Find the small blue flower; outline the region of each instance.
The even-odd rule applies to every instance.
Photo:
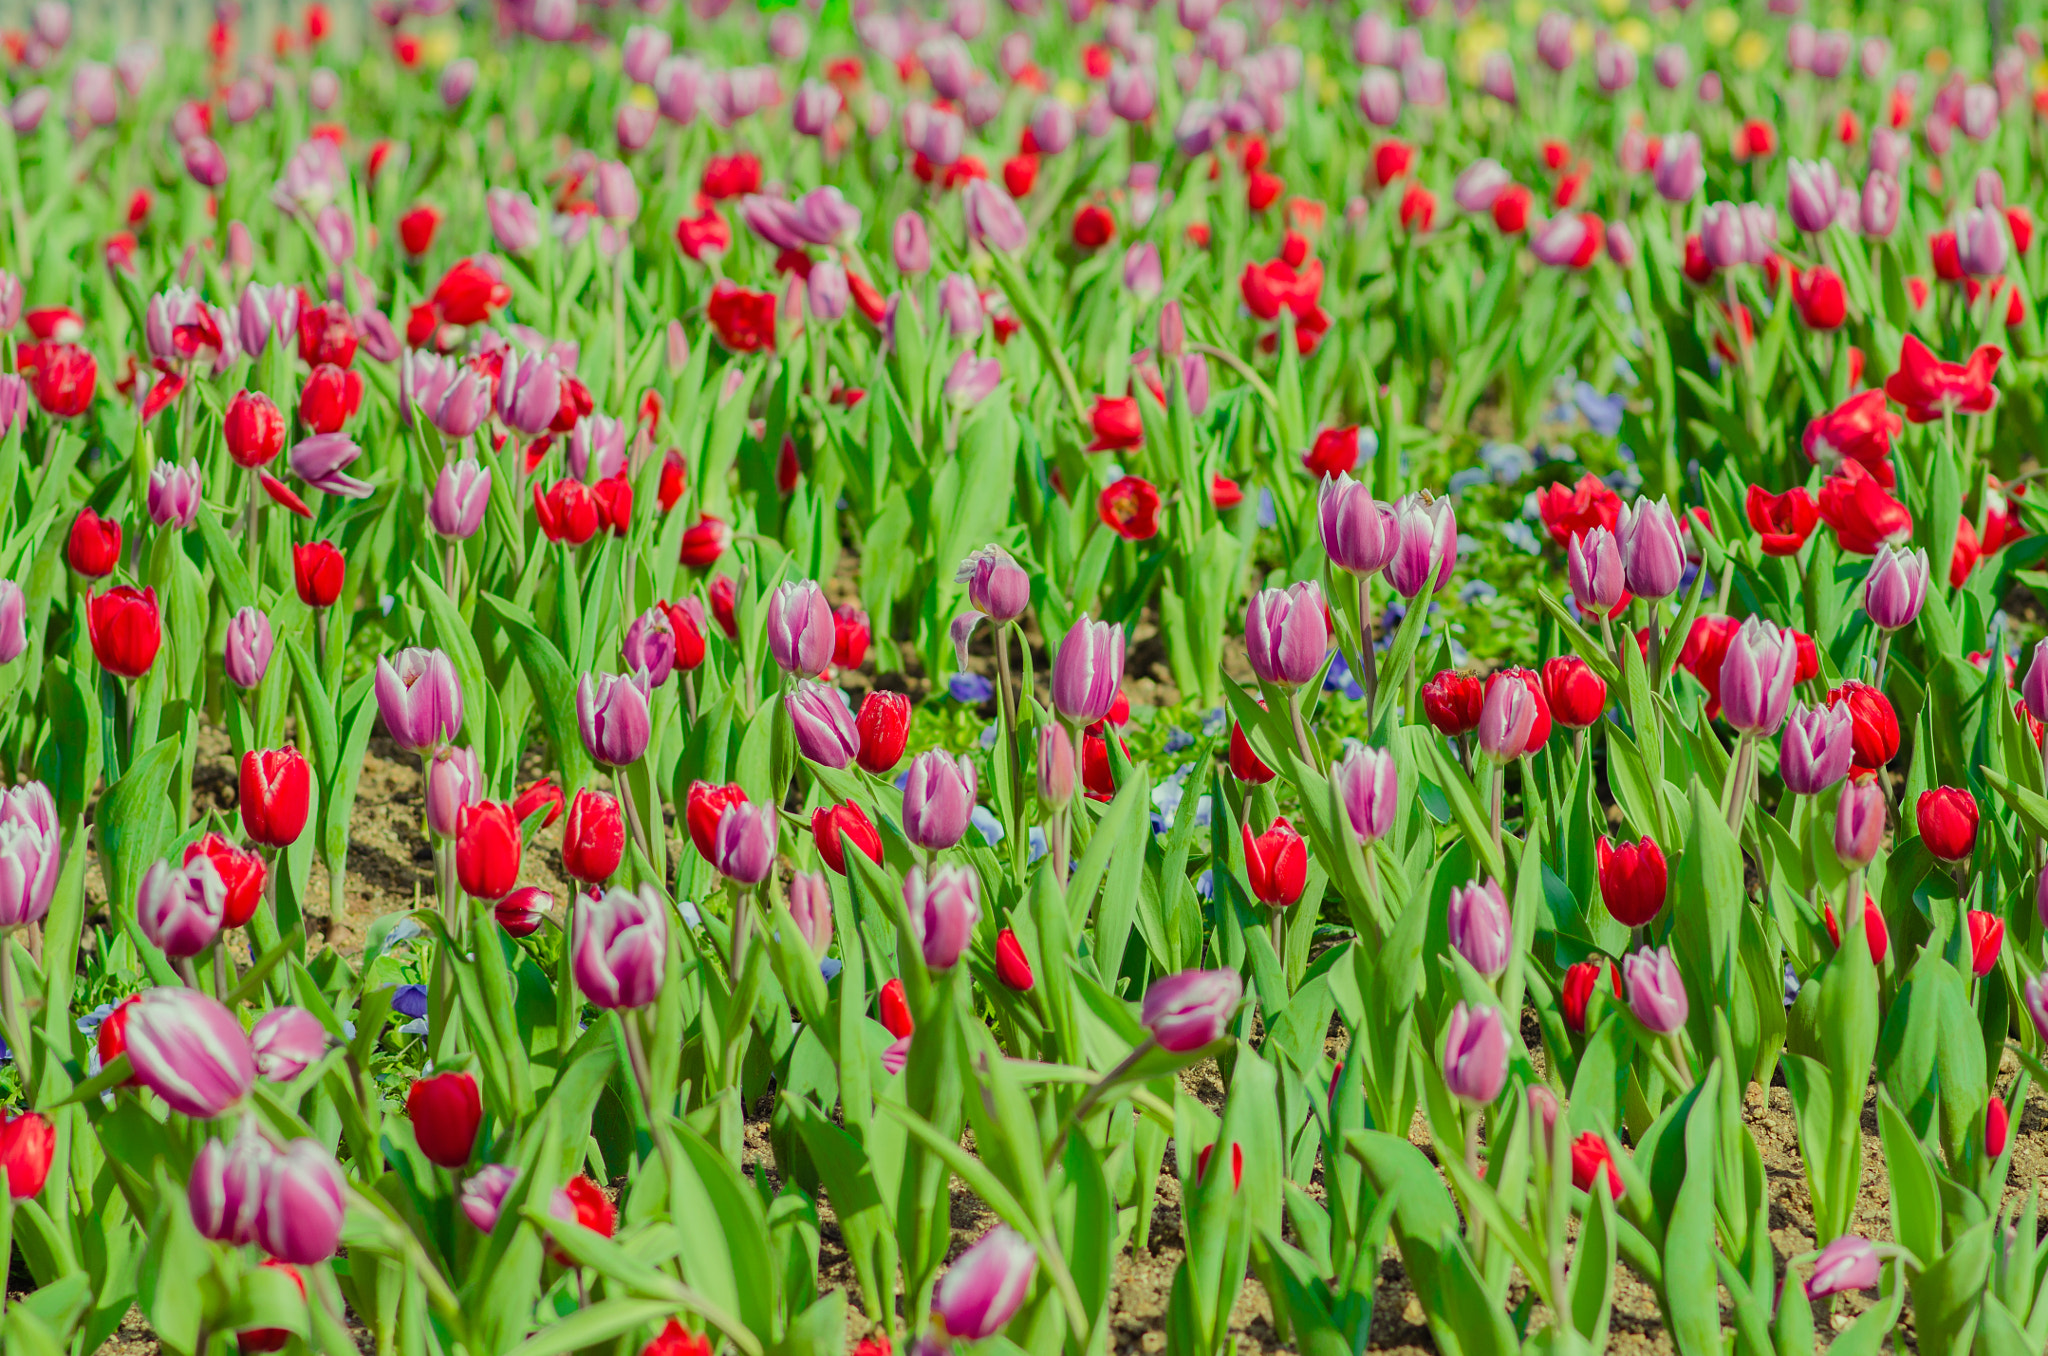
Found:
[[[686,926],[693,928],[701,926],[701,914],[693,902],[686,900],[680,900],[676,905],[678,912]]]
[[[1502,522],[1500,529],[1501,536],[1514,546],[1525,553],[1533,555],[1541,554],[1542,543],[1528,524],[1518,519]]]
[[[1460,585],[1457,596],[1460,602],[1469,605],[1476,603],[1490,601],[1498,597],[1498,589],[1491,583],[1483,579],[1471,579]]]
[[[103,1003],[77,1019],[76,1026],[80,1034],[91,1036],[95,1034],[108,1015],[114,1010],[115,1004]]]
[[[429,1034],[429,1027],[426,1018],[422,1016],[407,1022],[397,1028],[397,1033],[401,1035],[418,1035],[424,1037]]]
[[[1205,899],[1213,898],[1214,884],[1214,876],[1213,869],[1205,869],[1195,881],[1195,891],[1198,896]]]
[[[1529,451],[1518,444],[1505,442],[1489,442],[1480,447],[1480,461],[1495,481],[1502,486],[1512,485],[1535,468],[1535,460]]]
[[[1196,742],[1194,736],[1176,726],[1170,728],[1164,746],[1164,750],[1169,753],[1175,753],[1190,747]]]
[[[1000,733],[998,724],[991,722],[982,732],[978,740],[979,746],[984,749],[993,749],[997,744]]]
[[[820,966],[820,972],[824,980],[828,982],[837,977],[843,971],[843,964],[838,958],[828,958],[821,959]]]
[[[1784,965],[1783,982],[1783,1004],[1788,1009],[1794,1005],[1803,985],[1792,965],[1788,960]]]
[[[1263,528],[1273,527],[1277,522],[1277,512],[1272,494],[1269,489],[1261,488],[1259,495],[1259,505],[1257,519],[1258,525]]]
[[[380,954],[387,953],[405,942],[424,936],[426,932],[416,919],[408,917],[400,920],[386,934],[381,945]]]
[[[424,1018],[428,1009],[428,996],[426,986],[421,984],[399,984],[396,988],[392,1003],[393,1010],[409,1018]]]
[[[1049,847],[1043,827],[1034,827],[1029,830],[1027,864],[1034,864],[1047,854]]]
[[[1448,482],[1448,490],[1454,495],[1472,487],[1488,483],[1492,478],[1489,472],[1483,467],[1465,467],[1452,474]]]
[[[994,695],[994,684],[985,676],[972,673],[957,673],[948,681],[949,693],[954,700],[967,704],[978,704],[987,700]]]
[[[970,816],[970,822],[981,834],[985,842],[992,847],[1002,842],[1005,834],[1004,826],[987,806],[976,804]]]
[[[1340,652],[1334,655],[1324,678],[1323,691],[1340,693],[1352,700],[1362,700],[1365,694],[1363,688],[1350,670],[1344,655]]]
[[[1229,727],[1229,720],[1226,708],[1220,706],[1208,712],[1203,719],[1202,730],[1205,737],[1215,737],[1224,733]]]

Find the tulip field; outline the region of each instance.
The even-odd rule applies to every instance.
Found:
[[[213,6],[201,40],[157,46],[92,4],[42,0],[0,35],[0,1352],[532,1356],[1680,1353],[2037,1356],[2048,1347],[2048,490],[2047,5],[1552,0],[430,0]]]

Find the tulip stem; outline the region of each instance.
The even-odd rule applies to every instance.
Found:
[[[1138,1062],[1156,1046],[1156,1038],[1148,1035],[1129,1055],[1088,1088],[1062,1127],[1060,1133],[1048,1148],[1044,1166],[1049,1173],[1061,1156],[1065,1141],[1072,1127],[1083,1123],[1107,1093],[1119,1083]]]
[[[1366,726],[1369,731],[1374,728],[1379,685],[1371,619],[1371,575],[1360,575],[1357,582],[1358,620],[1358,637],[1361,683],[1365,693]]]
[[[998,692],[1003,738],[998,744],[1003,762],[1003,774],[1009,789],[1009,822],[1004,825],[1006,834],[1014,839],[1022,820],[1023,794],[1015,699],[1012,692],[1012,679],[1007,651],[1008,623],[995,626],[994,643],[998,680]],[[1022,862],[1017,843],[1013,840],[1011,848],[1013,862]]]
[[[1653,1052],[1660,1057],[1668,1067],[1668,1073],[1674,1076],[1681,1090],[1689,1091],[1695,1084],[1676,1031],[1666,1033],[1663,1041],[1653,1048]]]
[[[1475,1108],[1468,1116],[1466,1124],[1465,1166],[1475,1180],[1484,1182],[1484,1170],[1481,1153],[1481,1135],[1482,1113]],[[1484,1219],[1475,1212],[1471,1215],[1470,1246],[1475,1256],[1482,1256],[1486,1241]]]
[[[1316,772],[1321,772],[1320,760],[1307,732],[1302,713],[1302,689],[1297,687],[1290,692],[1288,704],[1290,718],[1297,742],[1297,746],[1305,763]]]
[[[1889,645],[1892,633],[1884,630],[1880,636],[1874,659],[1874,677],[1873,686],[1883,690],[1887,665]]]
[[[195,965],[190,956],[177,958],[175,967],[186,987],[197,992],[205,992],[198,977]]]
[[[261,538],[260,534],[261,492],[258,472],[252,468],[247,471],[247,497],[244,526],[245,548],[250,586],[253,594],[260,598]]]
[[[1754,761],[1754,736],[1747,731],[1738,735],[1738,742],[1723,791],[1724,815],[1730,832],[1739,837],[1748,799],[1748,784]]]
[[[24,1098],[33,1097],[29,1074],[30,1062],[30,1044],[23,1027],[14,957],[13,929],[0,930],[0,1022],[4,1022],[6,1041],[12,1053],[21,1081]]]
[[[626,768],[614,768],[614,777],[626,819],[643,856],[649,867],[653,866],[654,856],[651,850],[651,842],[639,815],[632,795]]]
[[[751,953],[756,949],[749,946],[750,890],[734,882],[734,906],[730,966],[733,1005],[729,1017],[721,1073],[727,1087],[737,1089],[740,1083],[740,1063],[750,1026],[753,1002],[755,958]]]

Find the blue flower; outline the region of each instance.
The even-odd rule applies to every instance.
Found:
[[[839,959],[827,957],[820,961],[820,973],[827,982],[837,977],[843,971],[843,964]]]
[[[1275,526],[1277,522],[1277,512],[1271,490],[1261,487],[1259,494],[1257,522],[1260,527],[1267,528]]]
[[[1206,737],[1216,737],[1229,729],[1229,718],[1225,708],[1220,706],[1208,712],[1203,719],[1202,732]]]
[[[1190,747],[1196,742],[1194,736],[1176,726],[1170,727],[1164,746],[1164,750],[1169,753],[1178,752]]]
[[[1504,486],[1513,484],[1534,469],[1535,461],[1530,452],[1518,444],[1503,442],[1489,442],[1481,446],[1479,455],[1483,465],[1497,483]]]
[[[114,1010],[115,1004],[103,1003],[77,1019],[76,1026],[80,1034],[90,1036],[95,1034],[108,1015]]]
[[[979,830],[986,843],[992,847],[1000,843],[1005,835],[1005,829],[993,812],[987,806],[976,804],[970,816],[970,823]]]
[[[1365,694],[1363,688],[1349,669],[1345,656],[1340,651],[1333,656],[1323,683],[1323,691],[1340,693],[1352,700],[1362,700]]]
[[[987,700],[994,695],[994,685],[986,676],[972,673],[956,673],[949,681],[949,693],[954,700],[967,704],[978,704]]]
[[[1205,899],[1213,897],[1214,883],[1214,874],[1213,869],[1205,869],[1195,881],[1195,891],[1198,896]]]
[[[428,1009],[427,986],[420,984],[399,984],[392,1001],[392,1010],[410,1018],[424,1018]]]
[[[1027,858],[1028,864],[1034,864],[1047,854],[1049,847],[1044,829],[1034,826],[1028,833],[1028,851]]]

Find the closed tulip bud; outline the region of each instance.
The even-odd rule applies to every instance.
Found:
[[[626,767],[638,761],[645,753],[653,731],[647,689],[638,675],[585,674],[579,681],[576,700],[579,729],[587,752],[596,761],[610,767]]]
[[[892,257],[898,271],[907,276],[921,276],[930,270],[932,253],[928,231],[922,217],[913,211],[904,211],[896,220],[891,231]]]
[[[1398,595],[1410,600],[1441,589],[1455,567],[1458,551],[1456,518],[1450,500],[1432,498],[1426,491],[1407,494],[1393,506],[1392,528],[1395,545],[1383,573]]]
[[[1499,1096],[1505,1084],[1507,1072],[1507,1034],[1500,1010],[1490,1005],[1476,1008],[1465,1002],[1457,1003],[1447,1024],[1442,1069],[1445,1086],[1452,1095],[1474,1107],[1487,1107]]]
[[[1958,259],[1965,274],[1978,278],[1992,277],[2004,271],[2009,252],[2008,225],[2001,211],[1985,208],[1976,208],[1962,214],[1955,231]]]
[[[1627,595],[1627,581],[1620,542],[1607,528],[1595,525],[1583,533],[1574,533],[1567,546],[1568,582],[1581,614],[1591,617],[1608,617]]]
[[[563,868],[573,879],[599,886],[609,880],[622,863],[625,847],[625,827],[620,805],[613,797],[585,787],[578,792],[570,807],[564,828],[562,852]]]
[[[1572,1032],[1582,1034],[1588,1029],[1588,1013],[1591,999],[1598,986],[1602,968],[1607,970],[1616,1000],[1622,997],[1619,971],[1612,964],[1596,960],[1572,964],[1567,968],[1560,990],[1560,1007],[1566,1027]]]
[[[465,1167],[471,1158],[483,1112],[477,1079],[468,1072],[447,1072],[417,1079],[407,1092],[406,1109],[419,1149],[430,1162],[453,1171]]]
[[[1833,844],[1836,855],[1846,868],[1859,869],[1870,864],[1882,846],[1886,825],[1886,804],[1883,789],[1874,782],[1850,781],[1844,784],[1838,805],[1833,834]]]
[[[853,762],[861,750],[862,737],[853,714],[837,688],[805,680],[784,697],[785,707],[793,725],[799,752],[810,761],[836,769],[843,769]]]
[[[1399,788],[1398,772],[1391,751],[1359,746],[1331,768],[1330,780],[1344,808],[1351,833],[1361,846],[1383,839],[1391,829],[1398,806]],[[1233,729],[1233,771],[1235,767],[1235,749],[1241,734]]]
[[[957,964],[970,943],[980,916],[978,875],[967,868],[940,865],[927,872],[923,867],[913,867],[905,881],[902,894],[925,965],[935,971],[949,970]]]
[[[459,1202],[465,1218],[476,1228],[487,1234],[494,1231],[506,1197],[517,1181],[519,1174],[517,1169],[503,1164],[488,1164],[463,1181]]]
[[[903,820],[904,835],[914,844],[935,852],[955,846],[964,836],[975,806],[978,782],[974,763],[964,755],[955,758],[939,750],[930,750],[913,759],[904,787]]]
[[[537,208],[530,196],[517,190],[499,188],[490,190],[485,201],[486,214],[495,242],[506,254],[521,255],[534,248],[541,240],[542,230]]]
[[[945,317],[949,334],[956,340],[972,340],[980,335],[986,324],[985,312],[973,281],[964,274],[955,273],[947,276],[941,283],[938,296],[940,313]]]
[[[1132,245],[1126,253],[1122,275],[1124,287],[1141,301],[1149,301],[1158,296],[1164,285],[1163,268],[1157,246],[1150,242],[1140,242]]]
[[[160,528],[188,529],[195,519],[202,493],[201,473],[196,462],[181,467],[169,462],[157,462],[151,471],[147,493],[147,511],[153,523]]]
[[[224,438],[231,457],[240,467],[253,468],[266,465],[282,451],[287,430],[285,418],[270,397],[260,392],[241,391],[230,400],[223,421]]]
[[[1028,573],[1001,547],[991,544],[967,556],[956,571],[955,582],[965,584],[970,605],[1000,626],[1023,616],[1030,603],[1031,580]]]
[[[320,609],[332,606],[339,600],[345,583],[346,562],[342,554],[330,541],[293,545],[293,567],[295,588],[301,601],[311,608]]]
[[[1812,234],[1823,232],[1835,220],[1841,189],[1839,174],[1831,162],[1823,160],[1810,162],[1793,159],[1788,166],[1788,213],[1797,229]]]
[[[1487,695],[1476,676],[1445,669],[1434,676],[1420,689],[1424,711],[1431,725],[1441,734],[1454,738],[1474,731],[1482,723]]]
[[[2022,680],[2021,691],[2029,714],[2037,721],[2048,720],[2048,639],[2036,643],[2029,667]]]
[[[1617,846],[1604,834],[1596,843],[1596,866],[1603,903],[1612,917],[1630,928],[1648,925],[1659,913],[1666,899],[1668,878],[1667,862],[1659,846],[1647,834],[1636,845],[1625,842]]]
[[[1261,681],[1292,687],[1311,682],[1319,675],[1329,650],[1328,625],[1320,586],[1311,580],[1282,589],[1267,589],[1255,595],[1247,612],[1245,636],[1249,663]]]
[[[1243,979],[1236,971],[1224,969],[1206,970],[1186,970],[1153,982],[1146,990],[1140,1019],[1160,1049],[1173,1053],[1184,1053],[1205,1047],[1222,1038],[1243,997]]]
[[[1821,1250],[1814,1263],[1812,1274],[1804,1284],[1807,1300],[1815,1301],[1839,1294],[1870,1289],[1877,1285],[1881,1269],[1881,1260],[1871,1242],[1857,1235],[1844,1235],[1834,1239]]]
[[[1020,1309],[1029,1292],[1038,1259],[1037,1249],[1009,1225],[997,1225],[950,1266],[933,1293],[933,1308],[948,1335],[958,1340],[978,1341],[1000,1332]]]
[[[410,646],[387,659],[380,656],[376,666],[375,689],[381,717],[393,741],[409,751],[423,752],[456,736],[463,724],[463,696],[453,663],[443,651]]]
[[[1015,202],[1006,192],[978,178],[968,184],[963,195],[964,215],[969,241],[992,252],[1012,254],[1023,248],[1030,239],[1029,228]]]
[[[240,766],[239,789],[240,812],[244,831],[251,840],[271,847],[287,847],[297,841],[308,819],[311,793],[311,769],[303,756],[291,745],[281,749],[246,752]]]
[[[493,918],[507,934],[516,938],[528,937],[538,930],[553,907],[555,897],[544,888],[537,886],[524,886],[516,889],[493,905]]]
[[[316,1016],[302,1008],[284,1005],[264,1013],[251,1028],[250,1037],[257,1072],[265,1079],[274,1082],[289,1082],[325,1056],[329,1035]]]
[[[1655,602],[1678,592],[1686,563],[1684,544],[1676,517],[1665,499],[1652,502],[1640,499],[1635,505],[1622,507],[1618,535],[1627,588],[1637,595]]]
[[[88,578],[102,578],[112,573],[119,563],[122,549],[123,531],[118,518],[100,516],[90,506],[81,509],[74,519],[67,540],[66,559],[72,570]]]
[[[1367,577],[1385,568],[1397,544],[1393,507],[1374,499],[1367,485],[1353,481],[1347,472],[1321,480],[1318,492],[1318,518],[1321,537],[1329,561],[1335,567],[1359,577]]]
[[[789,889],[788,906],[799,933],[814,956],[822,958],[829,947],[833,932],[833,904],[829,880],[824,874],[813,872],[798,872],[792,878]]]
[[[628,671],[638,676],[651,688],[663,685],[675,668],[678,648],[668,610],[657,604],[634,619],[628,628],[622,646],[622,659]]]
[[[1542,671],[1544,697],[1556,722],[1570,728],[1583,729],[1596,723],[1605,709],[1607,683],[1577,656],[1563,656],[1546,661]]]
[[[899,693],[871,690],[864,698],[854,722],[858,743],[855,759],[864,771],[880,776],[891,772],[900,760],[907,744],[911,715],[910,699]]]
[[[227,625],[223,662],[226,678],[247,691],[257,687],[265,676],[274,648],[273,631],[268,617],[254,606],[246,606],[236,612]]]
[[[1669,946],[1653,949],[1646,947],[1624,959],[1623,968],[1631,1011],[1646,1028],[1657,1034],[1669,1034],[1681,1029],[1687,1018],[1690,1007],[1679,971]]]
[[[1794,708],[1784,728],[1778,768],[1788,790],[1796,794],[1817,795],[1844,780],[1854,760],[1854,721],[1847,704],[1824,706],[1801,706]]]
[[[47,915],[61,867],[62,847],[54,798],[41,782],[34,782],[0,792],[0,931],[38,922]]]
[[[642,1008],[654,1002],[662,989],[669,949],[669,907],[652,885],[644,885],[636,892],[614,886],[598,898],[581,897],[576,901],[572,943],[574,978],[583,997],[595,1006],[609,1010]],[[772,838],[768,855],[772,866]]]
[[[1491,980],[1505,972],[1511,954],[1514,927],[1512,917],[1497,879],[1483,882],[1474,881],[1452,889],[1447,905],[1447,928],[1451,946],[1486,979]]]
[[[11,663],[20,658],[28,650],[28,638],[26,626],[26,597],[19,584],[11,580],[0,580],[0,665]]]
[[[1122,628],[1109,623],[1093,621],[1084,613],[1066,633],[1052,664],[1051,691],[1056,709],[1068,720],[1078,725],[1089,725],[1106,718],[1117,697],[1122,682],[1125,657],[1125,640]]]
[[[1612,1152],[1607,1141],[1597,1131],[1585,1131],[1571,1145],[1572,1179],[1575,1189],[1590,1192],[1604,1177],[1612,1200],[1619,1200],[1624,1193],[1624,1187],[1613,1163]]]
[[[1927,552],[1923,549],[1908,550],[1883,544],[1879,548],[1866,577],[1863,596],[1864,608],[1873,624],[1886,631],[1896,631],[1911,625],[1916,620],[1924,602],[1930,567]]]
[[[831,665],[835,631],[831,609],[821,588],[812,580],[783,583],[769,599],[766,621],[770,652],[775,662],[787,672],[802,678],[815,677]]]
[[[1693,200],[1703,186],[1705,177],[1702,148],[1697,135],[1691,132],[1679,132],[1665,139],[1662,144],[1654,177],[1654,186],[1659,196],[1669,203],[1682,204]]]
[[[202,856],[186,867],[160,861],[153,863],[144,875],[136,905],[138,925],[146,938],[173,960],[189,958],[208,949],[220,931],[226,896],[224,883],[210,860]]]
[[[1610,260],[1620,267],[1627,268],[1634,264],[1638,256],[1638,249],[1631,229],[1625,222],[1615,221],[1607,226],[1606,247]]]
[[[1732,639],[1720,670],[1719,693],[1724,716],[1732,726],[1743,733],[1772,736],[1786,719],[1797,668],[1796,643],[1792,633],[1753,616],[1745,621]]]
[[[846,850],[849,844],[877,864],[881,864],[883,852],[879,831],[858,803],[850,800],[839,804],[822,806],[813,812],[811,824],[815,844],[821,858],[830,870],[842,876],[847,874]]]
[[[203,1237],[237,1247],[255,1241],[256,1219],[261,1208],[264,1179],[275,1150],[248,1121],[232,1141],[208,1139],[196,1157],[188,1180],[187,1200],[194,1226]]]
[[[331,1153],[317,1139],[295,1139],[273,1158],[265,1171],[263,1196],[256,1227],[257,1242],[276,1259],[296,1265],[312,1265],[329,1259],[338,1248],[345,1205],[345,1190],[341,1172]]]
[[[1902,204],[1902,188],[1894,174],[1876,166],[1875,143],[1873,140],[1873,169],[1866,177],[1861,192],[1858,223],[1864,236],[1880,240],[1889,238],[1897,226]]]
[[[1921,793],[1915,807],[1916,823],[1922,841],[1932,855],[1941,861],[1957,861],[1970,858],[1975,848],[1979,821],[1979,809],[1971,793],[1964,789],[1944,786]]]
[[[138,1081],[161,1097],[176,1112],[197,1119],[214,1119],[247,1096],[256,1078],[255,1056],[245,1031],[225,1006],[195,989],[161,985],[144,991],[130,1009],[124,1033],[125,1047]]]
[[[1965,917],[1970,950],[1972,974],[1982,979],[1995,968],[2005,933],[2005,923],[1997,915],[1981,910],[1970,910]]]
[[[999,981],[1006,987],[1017,992],[1030,992],[1035,984],[1035,978],[1029,961],[1014,931],[1005,927],[999,933],[996,945],[996,971]]]
[[[1477,739],[1482,752],[1501,762],[1508,762],[1530,750],[1539,721],[1547,730],[1550,716],[1540,709],[1541,697],[1526,684],[1517,680],[1489,682],[1477,726]]]
[[[1075,782],[1075,756],[1072,742],[1064,728],[1056,724],[1048,724],[1040,728],[1038,737],[1037,784],[1039,800],[1047,808],[1055,812],[1064,810],[1072,798]]]
[[[1247,881],[1255,898],[1271,907],[1286,907],[1298,902],[1305,888],[1308,861],[1306,846],[1300,835],[1285,818],[1275,818],[1264,833],[1254,836],[1249,822],[1241,827]]]
[[[710,859],[721,875],[742,885],[757,885],[767,878],[774,866],[778,829],[776,810],[773,805],[755,805],[742,800],[725,807],[716,822]]]
[[[2048,972],[2026,980],[2024,987],[2024,1005],[2033,1022],[2036,1032],[2044,1041],[2048,1041]]]

